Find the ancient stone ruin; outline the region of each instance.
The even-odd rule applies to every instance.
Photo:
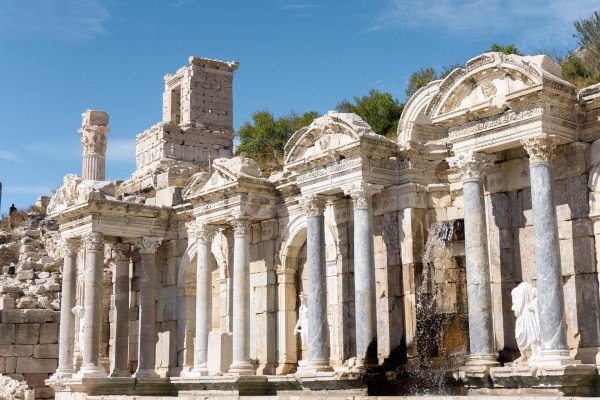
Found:
[[[0,255],[5,274],[0,278],[0,372],[28,382],[38,398],[97,399],[261,395],[326,397],[406,394],[591,395],[599,394],[600,302],[597,262],[600,239],[600,84],[579,91],[562,79],[560,67],[545,56],[524,56],[484,53],[451,74],[422,88],[409,100],[399,122],[397,143],[377,134],[357,115],[331,112],[296,132],[286,144],[283,170],[264,177],[255,160],[233,155],[232,82],[237,63],[190,57],[190,64],[165,77],[162,121],[136,137],[136,170],[127,181],[105,182],[105,150],[110,145],[108,113],[88,110],[82,122],[83,175],[67,175],[36,226],[18,228],[1,236]],[[521,340],[523,321],[516,318],[536,305],[540,338]]]

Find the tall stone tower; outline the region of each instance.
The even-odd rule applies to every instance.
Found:
[[[108,126],[109,118],[107,112],[92,110],[87,110],[82,116],[82,127],[78,131],[82,136],[81,140],[83,152],[82,179],[105,181],[105,159],[107,142],[106,137],[110,130]]]

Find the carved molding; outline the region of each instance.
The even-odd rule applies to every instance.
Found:
[[[320,195],[314,194],[310,195],[304,197],[302,203],[304,209],[307,216],[311,217],[314,216],[323,216],[326,202]]]
[[[97,251],[102,251],[104,248],[104,235],[99,232],[91,232],[83,236],[82,240],[86,250]]]
[[[380,192],[383,187],[382,185],[377,185],[366,183],[367,182],[359,182],[343,186],[342,189],[346,195],[351,196],[353,200],[354,208],[369,208],[371,205],[372,196],[375,194]]]
[[[495,159],[495,156],[474,152],[467,152],[446,159],[450,166],[458,171],[463,182],[476,181],[482,181],[486,171],[493,163]]]
[[[76,238],[70,238],[65,240],[60,249],[60,253],[62,257],[72,256],[77,254],[81,247],[81,240],[80,240]]]
[[[156,237],[143,237],[135,244],[141,254],[154,254],[162,242],[164,238]]]
[[[551,164],[556,154],[556,150],[558,139],[554,136],[540,136],[521,140],[521,143],[528,154],[530,165],[543,164]]]
[[[129,244],[123,243],[114,243],[110,245],[113,255],[116,261],[127,261],[130,259],[131,251],[131,247]]]

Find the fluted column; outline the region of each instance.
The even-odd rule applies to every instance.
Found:
[[[138,365],[135,375],[136,378],[150,377],[156,377],[159,375],[155,371],[156,349],[156,296],[157,270],[155,254],[162,241],[162,238],[148,237],[144,237],[135,245],[138,247],[141,257],[141,274],[140,278],[139,311],[138,354]]]
[[[116,243],[111,246],[115,264],[114,295],[115,318],[114,357],[112,369],[110,376],[115,377],[130,376],[129,369],[129,349],[128,345],[129,335],[129,275],[130,253],[130,245],[125,243]]]
[[[55,374],[56,377],[70,377],[75,373],[74,362],[75,316],[72,312],[72,308],[76,305],[76,286],[77,264],[76,266],[77,255],[80,248],[80,241],[76,239],[67,239],[63,245],[62,249],[63,257],[62,282],[59,336],[59,356],[58,367]]]
[[[83,237],[83,243],[86,253],[84,273],[84,302],[82,364],[78,375],[82,377],[105,377],[106,374],[102,366],[99,362],[99,349],[100,331],[102,323],[101,318],[102,284],[103,280],[104,238],[102,233],[98,232],[92,232]]]
[[[362,366],[377,365],[376,297],[373,233],[373,226],[371,206],[371,196],[381,190],[381,186],[362,182],[343,187],[345,194],[352,197],[354,205],[354,238],[353,242],[354,252],[355,313],[356,325],[356,366]]]
[[[466,263],[467,294],[469,318],[470,354],[467,365],[493,365],[497,364],[494,348],[494,334],[492,312],[489,257],[483,184],[484,172],[494,162],[494,157],[480,153],[470,152],[446,159],[452,168],[457,169],[463,182],[465,243]]]
[[[557,219],[553,191],[554,184],[552,167],[557,141],[556,137],[548,136],[543,136],[523,140],[522,144],[529,155],[533,222],[534,234],[534,252],[537,281],[541,344],[541,360],[532,360],[530,364],[567,364],[574,361],[569,354],[565,316],[562,274],[559,249]]]
[[[303,203],[307,220],[307,245],[308,293],[307,298],[308,334],[308,358],[306,369],[319,371],[330,370],[329,361],[329,355],[327,343],[328,338],[326,280],[325,238],[324,223],[324,214],[325,202],[319,195],[310,195],[305,198]]]
[[[233,228],[234,234],[233,288],[233,360],[228,373],[243,375],[251,375],[255,374],[255,367],[250,361],[249,353],[250,341],[249,317],[250,313],[250,284],[249,261],[250,221],[242,218],[234,218],[229,221]]]
[[[108,126],[108,114],[102,111],[88,110],[82,116],[82,127],[78,131],[82,136],[81,141],[83,149],[82,179],[99,180],[105,180],[105,158],[107,141],[106,137],[110,130]]]
[[[197,280],[196,289],[196,335],[194,341],[194,366],[187,376],[193,377],[197,377],[208,374],[207,363],[208,337],[212,324],[211,318],[212,304],[212,275],[209,266],[210,244],[214,231],[204,224],[199,224],[195,230],[195,234],[197,241],[197,265],[196,276]]]

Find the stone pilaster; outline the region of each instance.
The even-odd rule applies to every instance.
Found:
[[[494,344],[494,331],[493,327],[489,256],[484,198],[483,178],[486,168],[493,164],[494,157],[474,152],[470,152],[446,159],[452,167],[459,172],[463,183],[464,203],[464,220],[467,288],[467,294],[469,317],[470,354],[467,365],[497,365]]]
[[[148,237],[144,237],[135,245],[138,247],[141,257],[141,262],[139,318],[138,349],[138,365],[135,375],[136,378],[151,377],[156,377],[159,375],[155,372],[156,348],[156,330],[155,326],[156,310],[156,292],[157,270],[155,255],[158,248],[162,242],[162,238]]]
[[[352,196],[354,207],[354,271],[355,293],[356,337],[356,366],[362,366],[377,365],[377,341],[375,281],[373,231],[372,210],[371,203],[372,195],[379,192],[383,186],[361,182],[344,187],[344,194]]]
[[[110,130],[108,126],[108,114],[102,111],[89,110],[82,114],[82,128],[77,131],[82,135],[81,141],[83,148],[83,155],[82,178],[93,180],[105,180],[105,158],[107,141],[106,137]]]
[[[185,376],[192,377],[197,377],[208,374],[207,363],[208,337],[212,324],[211,318],[212,302],[212,275],[209,266],[210,244],[215,231],[204,224],[200,224],[195,227],[194,231],[197,241],[197,269],[196,276],[197,280],[196,291],[196,335],[194,341],[194,368]]]
[[[308,280],[307,306],[308,322],[308,358],[306,369],[319,371],[330,370],[328,348],[327,344],[328,336],[326,286],[326,270],[325,247],[324,216],[325,201],[318,195],[306,196],[303,203],[307,220],[307,258]]]
[[[112,377],[130,376],[129,369],[128,360],[129,350],[128,346],[129,332],[129,275],[130,253],[130,245],[123,243],[116,243],[111,246],[113,255],[115,262],[114,295],[115,325],[114,350],[114,356],[112,368],[110,375]]]
[[[102,325],[101,316],[101,309],[103,276],[104,238],[102,233],[96,232],[91,232],[83,237],[83,243],[86,253],[84,273],[84,301],[82,357],[82,363],[81,368],[77,375],[82,378],[95,377],[105,377],[106,374],[102,366],[99,362],[99,350],[100,330]]]
[[[530,168],[531,190],[534,237],[534,252],[537,281],[541,344],[541,360],[532,360],[531,364],[563,364],[574,362],[569,353],[565,315],[563,287],[559,248],[558,228],[553,191],[554,183],[552,165],[558,140],[550,135],[526,139],[521,142],[530,157]]]
[[[229,220],[234,230],[234,250],[233,273],[233,360],[228,373],[242,375],[255,375],[255,366],[250,362],[249,351],[250,345],[249,341],[250,335],[250,291],[249,284],[250,280],[249,261],[250,223],[247,219],[236,217]]]
[[[77,267],[76,263],[77,257],[80,247],[80,241],[76,239],[67,239],[61,249],[63,257],[62,282],[59,336],[59,360],[58,367],[54,376],[57,377],[70,377],[75,373],[75,369],[73,360],[74,356],[75,322],[75,317],[72,310],[76,303],[76,283]]]

